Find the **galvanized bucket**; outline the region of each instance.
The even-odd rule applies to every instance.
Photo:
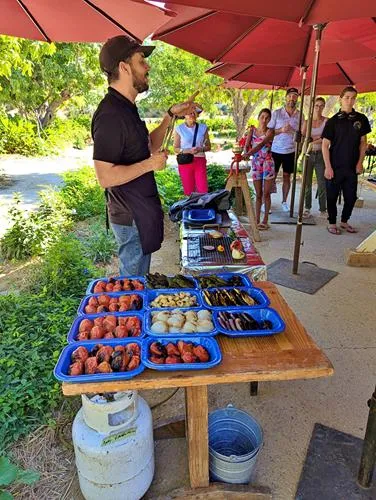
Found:
[[[258,453],[263,443],[263,434],[262,429],[258,422],[250,415],[246,412],[233,407],[233,405],[228,405],[227,408],[214,411],[209,414],[209,467],[211,479],[215,481],[237,484],[242,484],[249,483],[257,458]]]

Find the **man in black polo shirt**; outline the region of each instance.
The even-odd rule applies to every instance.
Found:
[[[365,115],[357,112],[353,108],[357,95],[356,89],[352,87],[345,87],[340,96],[341,110],[326,122],[322,135],[322,149],[325,166],[324,175],[326,179],[327,202],[328,218],[329,224],[327,228],[330,233],[336,235],[341,234],[341,230],[337,227],[336,221],[337,217],[337,201],[341,188],[343,193],[344,203],[341,218],[340,228],[351,233],[358,232],[348,222],[357,198],[357,175],[363,172],[362,166],[367,146],[366,134],[371,131],[369,121]]]
[[[163,213],[153,172],[165,168],[167,153],[159,151],[167,128],[174,114],[181,116],[191,113],[196,105],[191,101],[173,106],[168,110],[159,127],[149,135],[145,123],[140,119],[135,102],[137,95],[148,90],[148,73],[150,68],[145,59],[153,51],[154,47],[141,45],[126,36],[118,36],[108,40],[103,46],[100,53],[100,66],[107,76],[109,85],[108,92],[97,108],[92,121],[92,135],[94,142],[94,165],[99,183],[106,191],[109,219],[119,247],[120,271],[121,275],[143,275],[149,272],[151,258],[151,254],[159,249],[163,240]]]

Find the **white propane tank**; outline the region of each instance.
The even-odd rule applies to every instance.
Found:
[[[146,493],[152,481],[154,473],[154,448],[152,418],[151,410],[143,398],[139,397],[136,391],[128,391],[111,394],[114,400],[109,402],[107,398],[101,395],[97,395],[89,399],[86,395],[82,395],[82,407],[77,414],[73,422],[72,435],[79,480],[81,491],[86,500],[138,500]]]

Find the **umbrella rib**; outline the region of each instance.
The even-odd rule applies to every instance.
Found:
[[[312,27],[309,36],[307,36],[307,40],[306,45],[304,51],[302,60],[299,66],[302,67],[308,67],[307,63],[306,65],[306,60],[309,47],[312,37],[313,29],[312,31]]]
[[[132,38],[139,43],[142,43],[142,40],[128,30],[122,25],[103,10],[97,6],[89,0],[82,0],[84,3],[90,7],[95,11],[100,14],[109,21],[128,35]]]
[[[263,22],[265,21],[265,18],[261,18],[233,42],[220,54],[212,61],[215,62],[220,61],[222,57],[228,53],[231,49],[239,43],[255,29]]]
[[[236,80],[239,75],[244,72],[250,69],[255,65],[253,64],[249,64],[251,65],[245,66],[247,67],[243,69],[232,76],[231,76],[230,80]]]
[[[299,22],[299,26],[300,25],[304,24],[305,20],[308,16],[309,15],[316,0],[311,0],[307,6]]]
[[[51,40],[38,22],[27,7],[23,2],[22,0],[16,0],[17,2],[21,7],[41,34],[45,39],[46,41],[50,43],[52,41]]]
[[[348,81],[349,84],[354,85],[354,83],[348,75],[340,64],[341,63],[336,63],[337,66],[343,75]]]
[[[209,12],[204,14],[193,19],[188,22],[172,27],[174,28],[167,29],[163,31],[159,31],[156,37],[156,39],[160,39],[164,37],[172,34],[195,24],[198,22],[205,20],[217,14],[217,11],[211,11]]]

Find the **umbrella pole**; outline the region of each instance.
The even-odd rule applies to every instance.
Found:
[[[303,67],[303,71],[301,89],[301,105],[299,113],[299,118],[298,129],[295,133],[294,139],[295,143],[295,147],[294,166],[293,175],[291,196],[290,209],[290,217],[294,216],[295,195],[296,189],[296,184],[297,170],[298,158],[300,151],[300,145],[302,140],[302,136],[301,132],[302,124],[303,111],[304,99],[306,85],[307,71],[307,67]]]
[[[302,182],[299,203],[298,219],[297,221],[294,250],[293,263],[293,268],[292,270],[293,274],[298,274],[298,269],[302,232],[302,219],[304,204],[304,198],[307,175],[307,163],[310,153],[309,144],[311,140],[311,134],[313,114],[313,109],[315,98],[319,64],[322,32],[326,25],[324,24],[318,24],[313,26],[316,34],[315,51],[315,57],[312,76],[311,89],[309,101],[309,108],[307,126],[305,139],[303,145],[303,167]]]
[[[274,94],[274,87],[273,85],[272,90],[270,101],[270,105],[269,106],[271,112],[273,108]]]

